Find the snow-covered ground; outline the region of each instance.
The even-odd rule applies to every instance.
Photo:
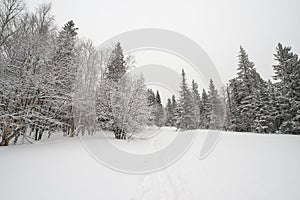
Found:
[[[0,198],[4,200],[16,199],[27,199],[34,200],[47,199],[51,200],[58,199],[68,199],[75,200],[79,199],[148,200],[174,200],[225,199],[235,200],[250,199],[272,200],[291,199],[300,200],[300,137],[289,135],[262,135],[246,133],[222,133],[221,137],[211,154],[203,160],[199,159],[199,154],[207,131],[199,131],[198,136],[188,151],[179,160],[169,167],[154,173],[134,175],[113,170],[96,161],[86,150],[78,137],[72,138],[64,138],[57,136],[32,145],[14,145],[0,148]],[[141,137],[126,141],[112,140],[113,145],[127,152],[143,154],[156,151],[163,148],[171,142],[177,134],[190,134],[184,132],[176,133],[174,129],[164,128],[148,139]],[[96,142],[101,140],[103,133],[88,137]]]

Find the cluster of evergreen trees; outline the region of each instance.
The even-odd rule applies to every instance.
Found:
[[[241,46],[240,49],[237,77],[231,79],[227,88],[226,103],[226,113],[225,128],[229,130],[246,132],[272,133],[277,132],[285,134],[300,134],[300,63],[298,56],[291,51],[291,47],[284,47],[279,43],[274,54],[277,64],[273,66],[275,74],[274,79],[274,83],[270,81],[264,81],[254,67],[254,63],[250,61],[246,52]]]
[[[223,125],[224,113],[224,107],[221,96],[219,95],[217,90],[212,80],[210,80],[208,91],[208,94],[204,88],[201,96],[198,88],[198,84],[193,80],[190,88],[187,82],[186,74],[184,70],[182,70],[182,77],[180,87],[178,100],[173,96],[167,100],[167,103],[165,109],[165,126],[174,126],[178,129],[184,130],[191,129],[222,129]]]
[[[165,123],[165,116],[164,107],[163,107],[159,91],[156,91],[156,94],[154,93],[152,89],[148,89],[147,92],[147,96],[148,104],[150,111],[150,115],[148,125],[155,125],[160,127],[164,125]]]
[[[222,95],[219,95],[218,91],[215,87],[211,79],[209,84],[208,93],[203,89],[202,96],[200,96],[197,83],[193,80],[190,89],[186,82],[186,75],[183,69],[178,103],[174,96],[167,100],[167,104],[165,108],[165,126],[175,126],[180,129],[218,129],[242,132],[272,133],[293,134],[300,134],[300,61],[297,54],[291,52],[291,47],[284,47],[279,43],[274,54],[277,64],[273,66],[275,75],[273,82],[263,80],[258,72],[256,71],[254,63],[250,61],[248,55],[244,49],[240,46],[239,59],[236,77],[230,80],[226,87],[222,87]]]

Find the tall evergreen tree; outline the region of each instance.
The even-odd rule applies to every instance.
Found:
[[[109,61],[107,69],[107,78],[111,80],[116,82],[120,80],[122,76],[126,73],[126,66],[122,48],[120,42],[116,43],[112,51]]]
[[[280,106],[280,110],[276,117],[277,120],[281,120],[279,121],[280,127],[279,129],[281,133],[290,134],[299,134],[300,132],[299,109],[300,111],[300,82],[299,84],[300,76],[300,62],[297,55],[291,52],[291,47],[284,47],[279,43],[276,49],[275,60],[277,61],[277,65],[273,65],[275,74],[274,79],[278,82],[274,83],[279,97],[278,100]]]
[[[156,98],[155,99],[157,104],[162,104],[160,95],[158,89],[156,93]]]
[[[172,97],[167,99],[167,103],[165,109],[165,125],[168,126],[175,126],[176,124],[177,115],[176,114],[177,102],[175,98],[175,95],[172,95]]]
[[[249,60],[248,55],[244,49],[240,47],[238,68],[237,69],[237,77],[231,80],[229,85],[231,94],[231,107],[232,111],[231,120],[232,123],[231,130],[240,131],[255,131],[254,119],[255,119],[256,100],[256,96],[260,94],[261,87],[263,86],[264,82],[256,71],[255,66],[254,68],[254,63]]]
[[[155,118],[156,114],[155,116],[156,104],[156,98],[155,94],[152,89],[147,89],[147,99],[149,110],[150,110],[149,121],[150,124],[148,125],[153,125],[155,121]]]
[[[78,28],[75,27],[75,23],[71,20],[72,21],[67,22],[59,33],[57,40],[57,46],[55,54],[53,60],[54,66],[53,70],[54,82],[56,88],[59,88],[58,95],[60,95],[63,100],[62,103],[62,122],[66,125],[63,125],[63,129],[65,134],[73,136],[75,131],[74,116],[74,108],[72,102],[73,94],[75,90],[75,83],[77,74],[78,64],[76,59],[78,55],[76,47],[77,33]]]
[[[228,97],[229,95],[228,100],[230,99],[230,101],[227,101],[228,107],[230,107],[230,119],[229,125],[230,123],[229,130],[236,131],[242,131],[241,126],[242,122],[241,121],[239,109],[239,107],[241,104],[241,98],[239,94],[239,91],[240,81],[236,79],[238,78],[234,78],[229,81]]]
[[[119,86],[122,77],[123,77],[126,72],[125,65],[125,61],[122,48],[119,42],[114,45],[113,49],[109,57],[108,63],[105,69],[105,73],[100,81],[100,84],[97,90],[96,108],[96,112],[101,129],[113,131],[119,136],[119,130],[118,123],[115,118],[113,114],[113,100],[116,101],[122,99],[121,93],[116,90],[123,88]]]
[[[193,104],[192,95],[186,81],[186,75],[183,69],[182,70],[182,79],[181,81],[179,94],[180,94],[179,100],[177,108],[177,120],[176,125],[177,129],[181,129],[185,130],[187,129],[191,129],[195,128],[196,124],[196,122],[194,112],[194,108]]]
[[[164,109],[162,104],[160,95],[158,90],[157,90],[155,98],[155,125],[159,126],[160,127],[164,125],[165,123]]]
[[[275,132],[275,122],[274,111],[276,104],[274,101],[272,93],[273,88],[273,84],[269,81],[269,82],[264,84],[264,87],[261,88],[260,93],[255,93],[255,102],[256,102],[254,126],[255,131],[261,133],[268,133]]]

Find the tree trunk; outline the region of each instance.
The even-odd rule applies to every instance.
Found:
[[[42,138],[42,134],[43,136],[44,129],[40,130],[40,131],[38,135],[38,140],[41,140]]]
[[[126,135],[125,131],[124,131],[121,129],[117,127],[118,128],[115,128],[114,132],[116,140],[117,139],[122,139],[126,140]]]
[[[3,133],[2,140],[0,144],[0,146],[8,146],[10,140],[9,133],[10,132],[13,130],[10,128],[9,129],[9,125],[7,125],[3,127]]]
[[[38,141],[38,134],[39,130],[38,127],[35,131],[35,141]]]

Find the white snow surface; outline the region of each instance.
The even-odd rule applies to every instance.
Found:
[[[248,199],[265,200],[300,199],[300,137],[289,135],[265,135],[249,133],[234,133],[222,132],[221,137],[214,149],[203,161],[198,158],[203,142],[208,131],[199,130],[197,137],[187,152],[179,160],[169,167],[154,173],[135,175],[116,171],[105,166],[95,160],[84,148],[78,137],[68,138],[57,135],[34,144],[13,145],[0,148],[0,170],[1,174],[0,185],[1,200],[17,200],[21,199],[40,200],[68,199],[73,200],[86,199],[121,200],[189,200],[210,199],[217,200],[221,199],[238,200]],[[170,143],[177,134],[189,134],[185,132],[177,132],[171,128],[163,128],[159,133],[147,139],[140,137],[127,141],[112,139],[112,143],[122,150],[134,153],[148,153],[161,149]],[[83,136],[99,141],[104,134],[100,132],[93,136]]]

